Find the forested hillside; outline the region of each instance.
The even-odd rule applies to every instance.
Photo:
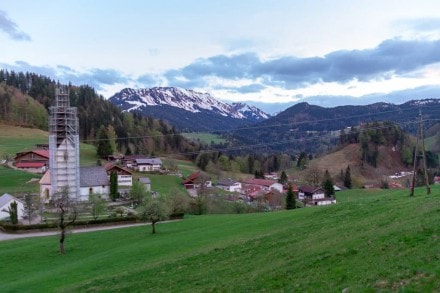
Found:
[[[201,148],[199,143],[185,139],[170,125],[160,120],[156,120],[150,117],[144,117],[138,113],[122,113],[118,107],[110,103],[96,93],[94,89],[86,85],[80,87],[69,85],[69,90],[71,106],[77,107],[78,111],[80,131],[80,140],[84,142],[96,143],[102,134],[103,128],[108,136],[116,141],[116,151],[124,153],[139,153],[156,155],[170,153],[176,154],[185,153],[191,153]],[[0,80],[4,80],[0,84],[0,119],[2,123],[38,128],[47,130],[49,107],[53,104],[55,97],[55,89],[58,83],[47,77],[31,73],[17,73],[0,70]]]

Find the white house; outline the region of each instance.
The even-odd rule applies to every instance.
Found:
[[[229,178],[227,179],[222,179],[217,182],[217,187],[224,190],[231,192],[241,192],[242,186],[241,182],[236,181]]]
[[[140,158],[136,159],[135,158],[135,162],[133,166],[134,169],[140,172],[152,172],[161,170],[162,164],[162,162],[160,158],[148,158],[146,159]]]
[[[17,204],[17,212],[18,220],[19,220],[23,219],[24,213],[24,204],[22,201],[7,193],[6,193],[1,196],[0,197],[0,220],[9,218],[10,216],[8,212],[9,210],[8,208],[10,207],[11,203],[15,201]]]
[[[311,205],[327,205],[331,204],[336,203],[336,199],[333,197],[327,197],[326,198],[324,189],[322,187],[302,186],[298,189],[298,199],[303,200],[306,204]]]
[[[104,167],[100,166],[92,166],[90,167],[80,167],[80,194],[78,200],[83,201],[89,200],[89,194],[100,194],[104,198],[108,198],[110,186],[109,180],[106,171]],[[50,175],[50,170],[48,170],[39,181],[40,185],[40,196],[45,203],[48,203],[53,197],[51,188]]]
[[[282,184],[275,181],[263,179],[249,179],[243,182],[245,183],[245,184],[253,186],[262,187],[260,188],[264,191],[267,191],[276,190],[281,193],[283,192],[283,186]]]

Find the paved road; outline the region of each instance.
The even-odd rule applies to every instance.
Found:
[[[46,236],[55,235],[59,234],[59,231],[36,232],[23,233],[17,234],[11,234],[0,231],[0,241],[10,240],[22,238],[39,237]],[[146,225],[150,225],[150,223],[139,223],[135,224],[130,224],[110,226],[106,226],[86,228],[81,228],[70,230],[73,233],[81,233],[97,231],[115,229],[131,227],[138,226]]]

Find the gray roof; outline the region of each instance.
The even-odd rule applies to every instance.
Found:
[[[80,187],[100,186],[104,186],[109,185],[109,181],[108,176],[104,167],[102,166],[93,166],[89,167],[81,167],[80,170]]]
[[[14,200],[18,202],[22,202],[20,200],[11,195],[7,193],[6,193],[1,196],[0,197],[0,207],[4,207],[7,204],[12,200]]]
[[[229,178],[230,179],[220,179],[217,184],[217,185],[224,186],[231,186],[238,182],[234,180],[233,180]]]
[[[142,164],[157,165],[161,165],[162,163],[161,159],[159,158],[149,158],[145,159],[143,158],[134,159],[137,164]]]
[[[151,180],[147,177],[140,177],[139,176],[138,181],[144,184],[151,184]]]

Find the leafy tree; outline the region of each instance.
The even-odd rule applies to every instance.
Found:
[[[283,170],[280,176],[279,183],[284,184],[286,184],[288,181],[288,179],[287,175],[284,170]]]
[[[138,181],[134,181],[130,190],[130,197],[134,202],[135,204],[140,205],[146,200],[149,195],[149,193],[146,189],[144,185],[140,182]]]
[[[118,195],[118,181],[117,177],[118,177],[117,173],[114,171],[110,173],[110,198],[114,201],[117,199]]]
[[[39,208],[35,205],[33,197],[31,194],[27,193],[24,197],[24,201],[23,212],[28,220],[30,226],[33,217],[38,209]]]
[[[286,209],[288,210],[297,208],[296,207],[296,202],[295,195],[293,191],[292,187],[289,183],[286,199]]]
[[[349,189],[353,188],[352,187],[352,183],[351,176],[350,166],[348,165],[345,172],[344,181],[344,186]]]
[[[89,197],[89,202],[91,210],[91,213],[94,220],[97,220],[100,215],[104,212],[106,206],[105,202],[101,197],[100,195],[96,194],[91,194]]]
[[[166,204],[166,202],[162,196],[159,196],[155,198],[151,198],[147,200],[139,207],[138,212],[139,218],[144,221],[148,221],[151,222],[152,230],[152,234],[156,234],[156,224],[159,222],[167,219],[169,215],[169,208]]]
[[[175,188],[172,188],[170,195],[166,198],[168,198],[168,202],[170,213],[171,216],[175,216],[182,215],[187,211],[189,200],[188,196],[182,191]]]
[[[334,186],[333,182],[329,173],[328,170],[326,170],[324,175],[324,179],[322,184],[325,194],[326,197],[330,197],[335,194]]]

